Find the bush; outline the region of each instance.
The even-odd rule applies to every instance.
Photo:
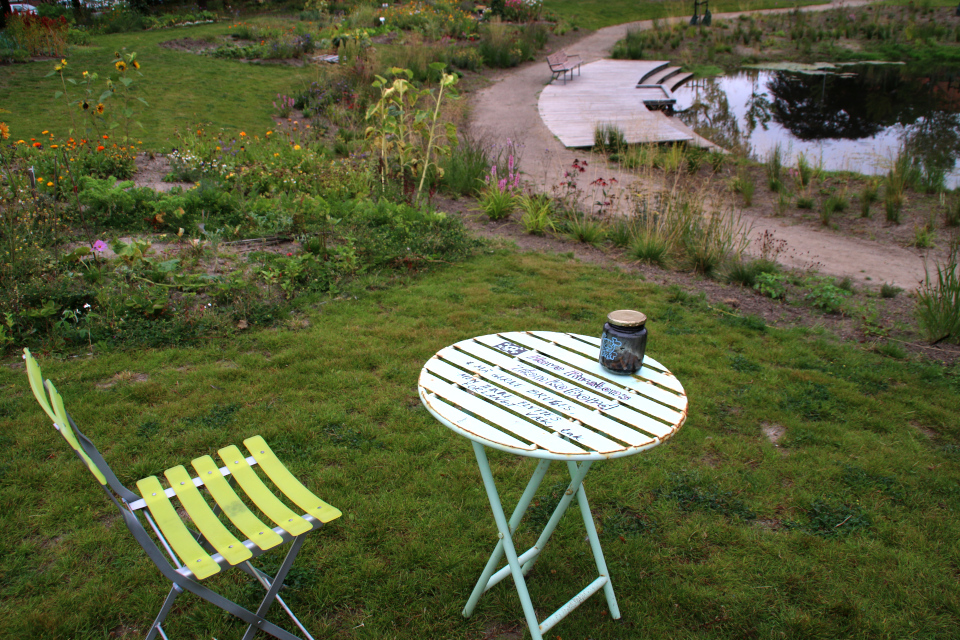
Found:
[[[67,43],[68,23],[64,17],[52,18],[29,14],[15,13],[7,17],[7,34],[16,44],[17,48],[24,50],[28,56],[49,56],[60,57],[66,55]]]
[[[521,28],[512,27],[496,18],[480,30],[481,37],[478,48],[485,64],[491,67],[502,68],[514,67],[533,58],[536,51],[545,45],[548,33],[543,25],[531,25]]]

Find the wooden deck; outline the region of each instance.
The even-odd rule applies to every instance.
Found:
[[[541,92],[538,107],[543,122],[566,147],[592,147],[594,142],[594,131],[599,124],[615,125],[623,132],[628,143],[685,141],[700,145],[705,141],[680,122],[658,111],[651,111],[644,106],[642,93],[635,87],[643,77],[658,69],[666,70],[668,63],[661,61],[635,61],[602,60],[582,66],[582,74],[564,84],[554,81]]]

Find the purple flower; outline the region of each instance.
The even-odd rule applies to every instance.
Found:
[[[107,244],[102,240],[97,240],[93,246],[93,251],[96,253],[101,253],[107,250]]]

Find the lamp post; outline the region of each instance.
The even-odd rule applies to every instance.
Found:
[[[710,26],[712,20],[712,16],[709,10],[709,0],[694,0],[694,14],[690,21],[690,25],[695,26]],[[702,4],[704,12],[702,16],[700,16],[699,11]],[[958,7],[958,11],[960,11],[960,7]]]

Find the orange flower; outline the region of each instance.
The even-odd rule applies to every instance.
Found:
[[[102,103],[98,103],[96,110],[98,114],[103,114],[104,110],[104,106]]]
[[[102,145],[99,145],[96,150],[98,151],[102,151],[106,148]]]
[[[239,135],[241,136],[239,137],[246,137],[247,134],[245,132],[241,131]]]
[[[34,142],[32,146],[36,148],[42,148],[42,144],[39,142]]]
[[[50,132],[48,130],[44,130],[43,132],[42,130],[42,135],[46,135]]]
[[[140,68],[140,65],[138,61],[134,60],[133,63],[134,68],[137,70],[141,69]]]
[[[0,139],[6,140],[10,137],[9,126],[4,122],[0,122]]]
[[[59,147],[59,145],[54,144],[49,148],[54,149],[60,148]]]
[[[125,62],[121,60],[120,60],[115,63],[115,66],[120,73],[125,72],[127,68],[127,66]]]
[[[105,134],[101,137],[106,140],[107,139],[109,139],[109,136]]]

